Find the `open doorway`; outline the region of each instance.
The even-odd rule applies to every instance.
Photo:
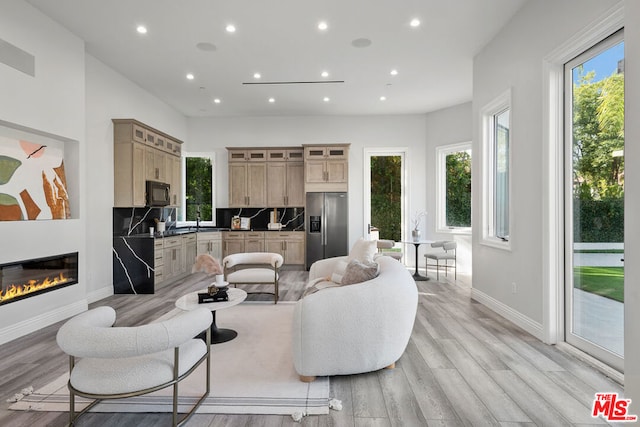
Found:
[[[364,164],[364,223],[366,228],[363,233],[371,239],[383,239],[398,242],[404,240],[405,220],[407,209],[407,185],[406,156],[407,148],[377,148],[365,149]],[[396,250],[400,250],[399,243]]]

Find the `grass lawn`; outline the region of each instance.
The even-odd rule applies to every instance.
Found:
[[[574,286],[579,289],[609,298],[620,302],[624,302],[624,272],[623,267],[600,267],[582,266],[574,268]]]

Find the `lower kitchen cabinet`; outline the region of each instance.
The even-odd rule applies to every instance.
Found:
[[[222,254],[222,233],[218,232],[196,232],[197,240],[197,255],[204,254],[210,255],[217,260],[221,262]]]
[[[284,264],[291,265],[304,264],[305,260],[305,232],[284,232],[271,231],[266,232],[265,243],[266,252],[278,253],[284,257]]]

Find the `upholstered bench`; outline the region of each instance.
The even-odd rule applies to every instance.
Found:
[[[280,254],[263,252],[253,252],[249,253],[239,253],[229,255],[223,259],[223,265],[225,281],[235,287],[239,284],[265,284],[274,286],[274,303],[278,302],[278,291],[279,269],[283,264],[284,260]],[[255,293],[267,293],[271,294],[271,292],[252,292]]]

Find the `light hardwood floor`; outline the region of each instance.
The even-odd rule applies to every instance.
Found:
[[[343,409],[324,416],[308,416],[299,425],[288,416],[229,415],[196,415],[188,422],[189,426],[378,426],[581,426],[606,424],[601,420],[590,417],[595,392],[622,392],[622,387],[589,366],[551,346],[546,345],[490,310],[470,299],[470,287],[462,280],[450,281],[441,277],[440,283],[434,280],[418,283],[420,298],[413,334],[405,353],[393,369],[357,375],[331,378],[331,395],[343,401]],[[1,391],[0,426],[63,426],[68,420],[68,413],[9,411],[5,399],[29,385],[39,388],[66,371],[68,358],[57,348],[54,337],[62,322],[0,346]],[[134,325],[148,322],[173,309],[175,300],[181,295],[193,290],[193,280],[182,284],[161,289],[154,295],[114,295],[90,306],[112,305],[118,313],[117,325]],[[79,420],[78,426],[151,426],[170,425],[170,414],[88,414]],[[282,301],[300,299],[307,276],[306,271],[284,271],[280,295]],[[271,299],[269,295],[250,295],[250,299]]]

